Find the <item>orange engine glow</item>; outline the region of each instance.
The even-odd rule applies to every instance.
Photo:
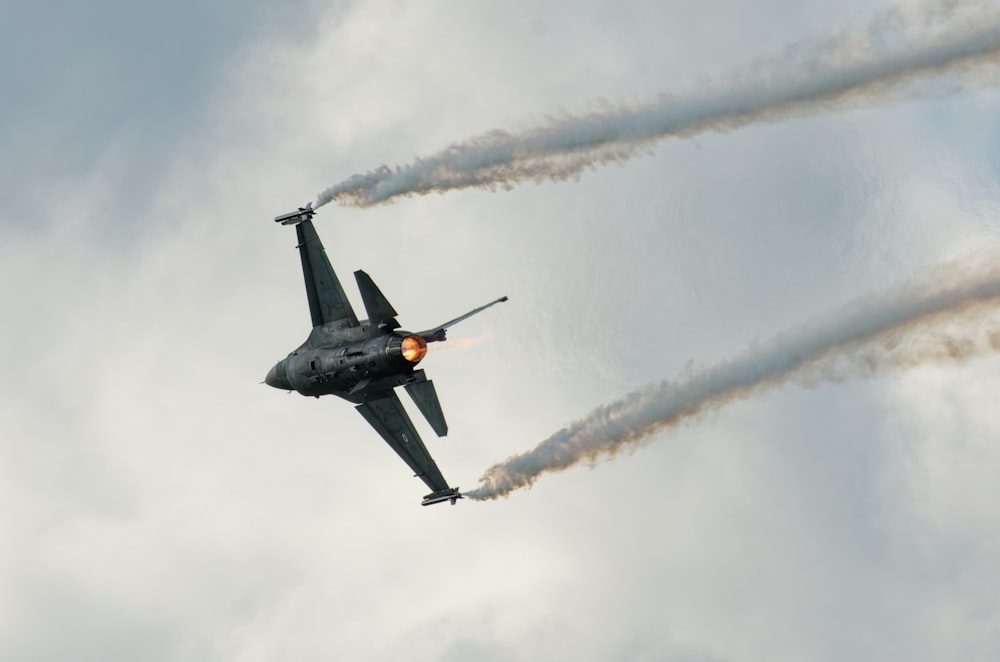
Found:
[[[423,359],[427,352],[427,343],[422,337],[410,335],[404,338],[401,345],[401,351],[403,358],[412,363],[416,363]]]

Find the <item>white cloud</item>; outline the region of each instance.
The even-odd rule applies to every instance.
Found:
[[[6,659],[377,659],[539,658],[720,660],[989,659],[996,651],[994,491],[996,418],[990,406],[993,360],[805,390],[788,389],[729,409],[611,463],[554,476],[502,502],[418,509],[422,487],[346,403],[284,395],[258,384],[269,366],[306,336],[308,319],[292,233],[268,220],[351,173],[407,160],[486,129],[511,126],[594,99],[689,88],[701,72],[722,73],[755,55],[829,30],[844,20],[841,5],[779,1],[754,6],[718,0],[708,4],[484,4],[369,2],[324,8],[315,28],[260,30],[253,41],[221,53],[204,113],[162,153],[139,152],[129,136],[64,178],[30,228],[6,224],[0,251],[0,299],[6,304],[0,357],[0,655]],[[977,95],[812,118],[661,146],[648,158],[586,174],[576,183],[420,198],[370,210],[324,208],[316,224],[351,297],[353,269],[370,272],[409,325],[430,325],[504,293],[512,300],[454,331],[484,342],[430,355],[425,366],[441,394],[452,435],[425,439],[451,483],[470,488],[488,464],[528,448],[566,422],[637,385],[730,355],[750,343],[995,237],[994,97]],[[125,172],[142,158],[159,161],[151,185],[132,198]],[[47,186],[8,167],[12,189],[38,192]],[[878,9],[853,2],[852,21]]]

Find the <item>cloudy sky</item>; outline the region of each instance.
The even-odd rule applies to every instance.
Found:
[[[487,130],[531,127],[553,114],[669,92],[680,95],[772,66],[788,48],[869,23],[889,6],[883,2],[806,0],[402,2],[183,2],[159,6],[102,1],[11,3],[0,26],[0,173],[4,202],[0,211],[0,658],[15,660],[258,660],[289,659],[794,661],[996,659],[1000,654],[1000,415],[995,405],[1000,359],[989,356],[805,388],[784,387],[663,434],[630,455],[552,475],[502,501],[419,508],[424,488],[346,402],[284,394],[259,384],[269,367],[305,338],[310,323],[292,231],[270,220],[356,172],[407,162]],[[329,255],[358,307],[350,271],[368,270],[411,328],[425,328],[506,293],[511,300],[453,330],[468,343],[433,347],[423,366],[435,382],[451,427],[445,440],[418,424],[446,479],[468,489],[491,464],[530,448],[571,420],[641,385],[713,364],[790,327],[997,242],[1000,229],[998,98],[995,88],[945,79],[871,104],[659,144],[647,155],[566,182],[408,198],[366,210],[327,205],[315,219]]]

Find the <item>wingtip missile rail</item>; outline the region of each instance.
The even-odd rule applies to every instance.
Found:
[[[311,219],[315,211],[312,207],[312,202],[310,202],[304,207],[299,207],[298,210],[277,216],[274,221],[283,225],[292,225],[301,223]]]
[[[424,496],[421,505],[427,506],[448,501],[454,506],[458,499],[464,498],[457,487],[455,488],[449,488],[444,490],[440,490]]]

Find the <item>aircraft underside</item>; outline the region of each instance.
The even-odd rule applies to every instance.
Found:
[[[369,276],[363,271],[354,272],[368,317],[365,321],[357,318],[332,267],[311,220],[314,212],[309,205],[274,219],[282,225],[295,225],[313,328],[305,343],[271,368],[264,380],[268,385],[308,396],[336,395],[355,404],[358,411],[420,479],[432,490],[422,501],[423,506],[462,498],[458,488],[449,486],[427,449],[394,390],[403,385],[437,436],[446,436],[448,429],[434,385],[416,365],[426,356],[428,342],[445,341],[448,328],[508,298],[503,297],[443,324],[418,333],[400,332],[395,310]]]

